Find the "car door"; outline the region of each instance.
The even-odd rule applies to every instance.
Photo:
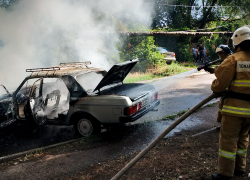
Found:
[[[34,82],[33,87],[32,85],[31,91],[29,97],[29,103],[32,116],[34,120],[37,125],[41,125],[45,124],[47,118],[46,115],[44,108],[43,94],[42,89],[43,91],[43,78],[41,78]]]
[[[15,116],[14,115],[14,109],[12,97],[11,95],[4,85],[0,84],[0,119],[7,120],[13,119],[11,120],[13,120]]]

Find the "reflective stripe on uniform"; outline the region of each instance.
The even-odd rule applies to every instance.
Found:
[[[235,159],[236,157],[236,153],[229,152],[219,149],[219,155],[229,159]]]
[[[222,109],[222,112],[226,112],[235,114],[246,115],[250,115],[250,108],[241,108],[230,106],[228,106],[224,105]]]
[[[250,80],[235,80],[231,82],[231,85],[234,86],[239,86],[250,87]]]
[[[238,149],[237,152],[238,155],[245,155],[247,153],[247,149]]]

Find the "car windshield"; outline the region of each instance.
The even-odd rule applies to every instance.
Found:
[[[168,52],[165,48],[161,47],[158,47],[158,52],[159,50],[161,54],[162,53],[163,54]]]
[[[104,76],[104,71],[100,71],[98,72],[92,72],[85,74],[80,75],[76,77],[77,82],[88,92],[89,92],[93,91],[96,86],[97,86]]]

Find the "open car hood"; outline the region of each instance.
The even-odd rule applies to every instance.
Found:
[[[137,59],[133,59],[135,60],[131,60],[120,63],[113,66],[102,79],[99,84],[98,84],[94,90],[94,91],[99,90],[103,87],[109,85],[116,83],[123,82],[123,81],[127,75],[137,62],[141,60]]]

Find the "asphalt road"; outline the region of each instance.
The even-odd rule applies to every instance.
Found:
[[[215,76],[201,71],[201,72],[193,74],[193,71],[170,77],[163,78],[157,81],[151,82],[159,91],[159,98],[162,102],[158,107],[158,111],[153,111],[133,123],[128,124],[120,129],[113,131],[107,131],[103,132],[96,138],[97,140],[90,141],[84,150],[64,153],[57,155],[53,155],[47,156],[37,161],[22,163],[14,165],[2,171],[0,179],[59,179],[66,176],[69,176],[86,167],[94,163],[115,158],[115,157],[142,150],[156,137],[174,121],[167,120],[159,120],[167,115],[171,115],[181,111],[192,107],[211,94],[210,85]],[[18,151],[23,150],[29,150],[26,148],[36,148],[32,146],[40,147],[49,142],[54,143],[70,137],[70,133],[74,139],[72,127],[46,127],[38,132],[27,132],[21,127],[14,133],[12,132],[10,136],[11,142],[17,142],[8,144],[9,149]],[[212,121],[203,120],[203,115],[198,117],[194,116],[188,118],[174,129],[168,136],[181,133],[184,130],[191,130],[198,127],[205,130],[217,125],[215,121],[215,116],[216,112],[205,115]],[[1,146],[0,151],[2,155],[6,154],[7,150],[6,146]],[[3,136],[11,132],[6,130],[5,134],[1,134],[0,143]]]
[[[161,102],[159,106],[157,107],[158,111],[157,112],[153,112],[143,117],[135,123],[140,123],[146,121],[161,119],[167,115],[172,115],[184,110],[190,109],[198,103],[213,93],[210,88],[212,82],[215,78],[214,74],[210,74],[204,71],[199,71],[193,70],[174,76],[170,77],[166,77],[152,83],[156,88],[159,92],[159,98]],[[212,100],[215,101],[217,100]]]

